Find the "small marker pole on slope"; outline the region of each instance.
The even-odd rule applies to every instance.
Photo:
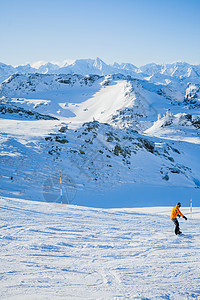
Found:
[[[190,217],[192,217],[192,199],[191,197],[190,204]]]
[[[61,205],[62,203],[62,182],[61,171],[60,174],[60,189],[61,201]]]

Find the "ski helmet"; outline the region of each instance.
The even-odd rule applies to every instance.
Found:
[[[177,206],[181,207],[181,203],[179,202],[178,201]]]

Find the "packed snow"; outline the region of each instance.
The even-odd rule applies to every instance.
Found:
[[[180,219],[180,225],[183,235],[177,237],[174,233],[174,226],[170,219],[171,207],[158,207],[119,209],[99,209],[68,205],[44,203],[1,197],[0,201],[1,221],[1,229],[0,234],[1,244],[0,299],[7,299],[158,299],[200,299],[199,259],[200,243],[200,209],[194,206],[192,216],[190,216],[190,207],[184,207],[180,210],[188,217],[187,221]]]

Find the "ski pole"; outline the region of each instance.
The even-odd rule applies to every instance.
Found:
[[[60,174],[60,189],[61,201],[61,205],[62,203],[62,184],[61,171]]]

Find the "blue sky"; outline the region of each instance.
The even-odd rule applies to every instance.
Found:
[[[0,24],[1,28],[0,61],[4,63],[15,65],[19,64],[32,63],[39,60],[52,61],[62,61],[66,59],[93,58],[99,57],[107,63],[119,62],[129,62],[138,66],[153,62],[158,63],[169,63],[177,61],[185,61],[194,64],[200,64],[200,20],[199,16],[200,6],[200,0],[93,0],[12,0],[6,1],[0,0]]]

